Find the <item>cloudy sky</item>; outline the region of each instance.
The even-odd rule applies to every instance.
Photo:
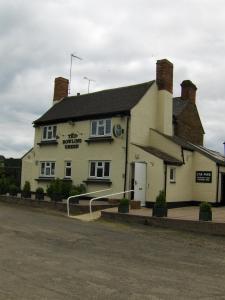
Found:
[[[0,99],[1,107],[0,130],[0,154],[7,156],[20,157],[32,146],[34,135],[32,121],[36,119],[51,106],[52,102],[54,78],[60,76],[69,78],[70,54],[74,53],[82,58],[82,62],[74,59],[73,63],[71,88],[73,94],[78,92],[87,93],[87,81],[82,77],[86,76],[95,80],[91,85],[91,91],[133,84],[151,80],[155,78],[155,64],[157,59],[167,58],[174,63],[174,96],[180,96],[180,83],[185,79],[190,79],[198,86],[197,103],[205,130],[205,145],[222,152],[225,139],[225,17],[225,0],[94,0],[0,0]]]

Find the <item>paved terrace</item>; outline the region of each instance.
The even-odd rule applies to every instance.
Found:
[[[144,208],[132,210],[127,214],[123,214],[119,213],[117,208],[112,208],[106,209],[101,212],[101,217],[104,219],[112,220],[121,222],[138,223],[149,225],[162,227],[174,229],[178,229],[202,233],[221,235],[225,235],[225,207],[217,207],[212,208],[212,222],[199,221],[198,217],[199,213],[199,207],[188,207],[168,209],[168,218],[162,218],[152,217],[152,209]]]
[[[168,209],[168,218],[174,219],[198,221],[199,213],[199,207],[197,206],[191,206],[193,207],[188,207],[176,208]],[[213,207],[212,210],[213,222],[225,223],[225,207]],[[130,209],[129,215],[138,216],[151,217],[152,215],[152,209],[143,207],[144,208],[138,209]],[[105,210],[105,211],[114,213],[118,213],[118,210],[115,206],[114,208],[110,208]]]

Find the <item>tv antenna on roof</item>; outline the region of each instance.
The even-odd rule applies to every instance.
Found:
[[[73,54],[70,54],[71,59],[70,62],[70,72],[69,83],[68,94],[70,94],[71,88],[71,80],[72,66],[73,58],[75,58],[79,60],[81,60],[83,59],[77,56],[72,53]]]
[[[89,95],[90,82],[95,82],[95,80],[89,78],[85,76],[85,77],[82,78],[88,80],[88,93]]]

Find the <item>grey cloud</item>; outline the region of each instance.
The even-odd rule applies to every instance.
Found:
[[[42,0],[38,1],[14,0],[1,0],[0,5],[0,17],[1,21],[0,34],[1,43],[0,48],[0,62],[1,66],[0,81],[0,102],[3,115],[0,121],[1,138],[0,142],[2,154],[18,156],[27,151],[33,142],[33,129],[30,123],[50,107],[52,100],[54,77],[63,76],[68,78],[69,72],[70,53],[74,52],[83,58],[82,62],[75,60],[73,66],[72,89],[73,93],[80,92],[84,94],[87,90],[87,83],[82,77],[87,76],[96,80],[91,85],[91,91],[148,81],[155,78],[155,63],[158,58],[169,58],[174,64],[174,96],[180,95],[180,83],[185,79],[191,79],[198,87],[198,98],[197,102],[206,132],[206,145],[221,151],[221,141],[225,138],[223,113],[225,106],[224,70],[223,58],[225,51],[225,45],[223,39],[223,29],[225,25],[224,1],[220,0],[214,2],[205,0],[203,6],[202,1],[186,0],[176,0],[172,2],[164,0],[120,0],[108,1],[98,0],[94,1],[88,0]],[[13,135],[13,142],[9,138]]]

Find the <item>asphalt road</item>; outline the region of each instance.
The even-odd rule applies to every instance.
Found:
[[[144,226],[134,226],[109,223],[101,221],[89,223],[68,219],[61,216],[48,214],[38,211],[0,203],[0,299],[39,299],[65,299],[132,299],[225,299],[225,238],[194,234]]]

